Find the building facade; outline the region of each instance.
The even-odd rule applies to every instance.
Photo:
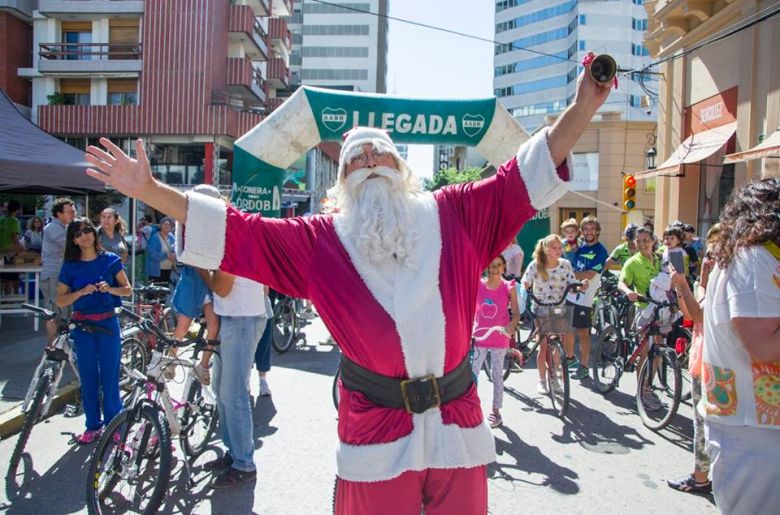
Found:
[[[31,66],[32,46],[32,16],[35,5],[34,0],[0,0],[0,89],[4,90],[17,107],[29,116],[29,107],[31,103],[31,87],[29,81],[18,76],[17,69]]]
[[[487,160],[480,155],[474,148],[462,145],[457,145],[442,144],[438,145],[434,145],[433,163],[435,171],[441,170],[449,168],[454,168],[461,172],[468,168],[482,168],[487,164]]]
[[[527,131],[532,132],[542,125],[546,116],[559,112],[573,101],[582,60],[587,51],[611,54],[622,69],[640,70],[651,61],[648,50],[643,44],[644,33],[647,28],[647,15],[640,0],[496,0],[495,5],[495,39],[499,44],[495,46],[493,86],[495,94]],[[612,94],[602,110],[612,112],[619,111],[627,120],[655,120],[655,105],[644,97],[657,88],[656,76],[647,74],[633,73],[620,76],[618,88]]]
[[[646,36],[646,44],[653,57],[660,59],[676,57],[660,65],[661,79],[659,86],[658,150],[659,166],[640,175],[657,182],[655,208],[658,219],[657,227],[662,227],[672,220],[681,220],[695,225],[703,235],[718,219],[721,209],[734,189],[753,179],[780,175],[780,147],[774,147],[774,157],[748,160],[729,158],[729,154],[747,151],[775,133],[780,126],[780,69],[776,52],[780,47],[780,17],[775,16],[740,30],[741,26],[780,10],[777,0],[710,0],[704,1],[660,0],[644,3],[651,21]],[[732,36],[692,49],[714,37],[736,30]]]
[[[293,7],[293,15],[288,21],[292,33],[291,76],[293,85],[309,85],[354,91],[386,93],[388,21],[386,17],[388,10],[388,0],[370,0],[362,2],[338,2],[320,3],[307,0],[296,0]]]
[[[17,72],[32,84],[32,118],[41,128],[83,149],[103,135],[112,138],[128,151],[132,151],[132,141],[139,136],[145,139],[154,174],[169,184],[184,186],[200,183],[231,184],[232,143],[261,120],[269,107],[273,109],[276,90],[289,87],[289,66],[290,34],[282,17],[291,14],[291,0],[205,0],[195,3],[185,0],[38,0],[33,16],[32,63]]]

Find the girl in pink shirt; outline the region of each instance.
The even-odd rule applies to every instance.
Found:
[[[510,337],[514,332],[520,320],[520,313],[515,288],[515,281],[505,281],[502,276],[506,269],[506,260],[500,255],[489,264],[486,278],[481,280],[478,291],[474,327],[475,340],[472,367],[474,375],[478,377],[479,371],[489,353],[492,366],[490,371],[493,384],[493,410],[488,419],[492,428],[502,425],[500,412],[503,398],[503,363],[510,344]],[[481,339],[490,328],[501,327],[503,331],[495,331]],[[510,301],[512,317],[510,321]]]

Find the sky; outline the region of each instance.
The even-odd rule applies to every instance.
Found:
[[[397,21],[390,19],[388,34],[388,60],[387,87],[388,93],[412,97],[439,98],[483,98],[493,96],[493,44],[475,40]],[[388,0],[390,16],[453,30],[490,39],[494,38],[494,0]],[[433,172],[433,147],[429,145],[409,145],[409,164],[419,177],[431,177]]]

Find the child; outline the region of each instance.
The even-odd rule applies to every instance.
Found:
[[[574,261],[576,253],[579,247],[579,241],[578,237],[579,233],[579,224],[576,219],[571,218],[561,223],[561,228],[563,235],[563,258],[571,263]]]
[[[534,259],[529,265],[523,277],[523,284],[528,289],[532,289],[534,295],[540,302],[547,303],[558,302],[563,296],[569,284],[577,282],[570,262],[562,258],[563,252],[563,240],[556,234],[551,234],[537,242],[534,252]],[[536,390],[541,394],[547,395],[549,391],[546,379],[547,375],[547,340],[543,335],[537,359],[537,366],[539,374],[539,382]],[[574,359],[574,342],[572,336],[567,334],[564,339],[564,347],[567,359]],[[587,289],[589,280],[583,279],[581,289]]]
[[[510,337],[514,332],[520,320],[520,314],[515,287],[515,281],[505,281],[502,276],[506,269],[506,260],[500,255],[489,264],[486,278],[480,281],[478,291],[474,329],[476,334],[485,334],[491,327],[502,326],[507,333],[493,332],[480,342],[475,340],[472,367],[473,374],[477,377],[484,361],[489,353],[491,357],[491,374],[493,385],[493,410],[488,420],[492,428],[498,427],[503,423],[500,413],[503,397],[503,367],[504,359],[509,347]],[[509,313],[510,301],[512,314],[511,322]]]

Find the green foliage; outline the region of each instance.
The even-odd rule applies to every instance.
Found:
[[[99,221],[99,215],[106,207],[115,207],[121,204],[124,200],[125,196],[115,191],[109,191],[105,193],[95,194],[89,194],[89,209],[90,213],[85,214],[88,216],[94,221]]]
[[[63,94],[59,92],[55,92],[55,93],[51,95],[47,95],[47,99],[50,105],[67,105],[68,103],[67,98]]]
[[[455,168],[452,167],[436,171],[431,179],[424,179],[424,188],[429,191],[434,191],[442,187],[447,185],[474,181],[481,179],[481,169],[477,167],[468,168],[461,172]]]

